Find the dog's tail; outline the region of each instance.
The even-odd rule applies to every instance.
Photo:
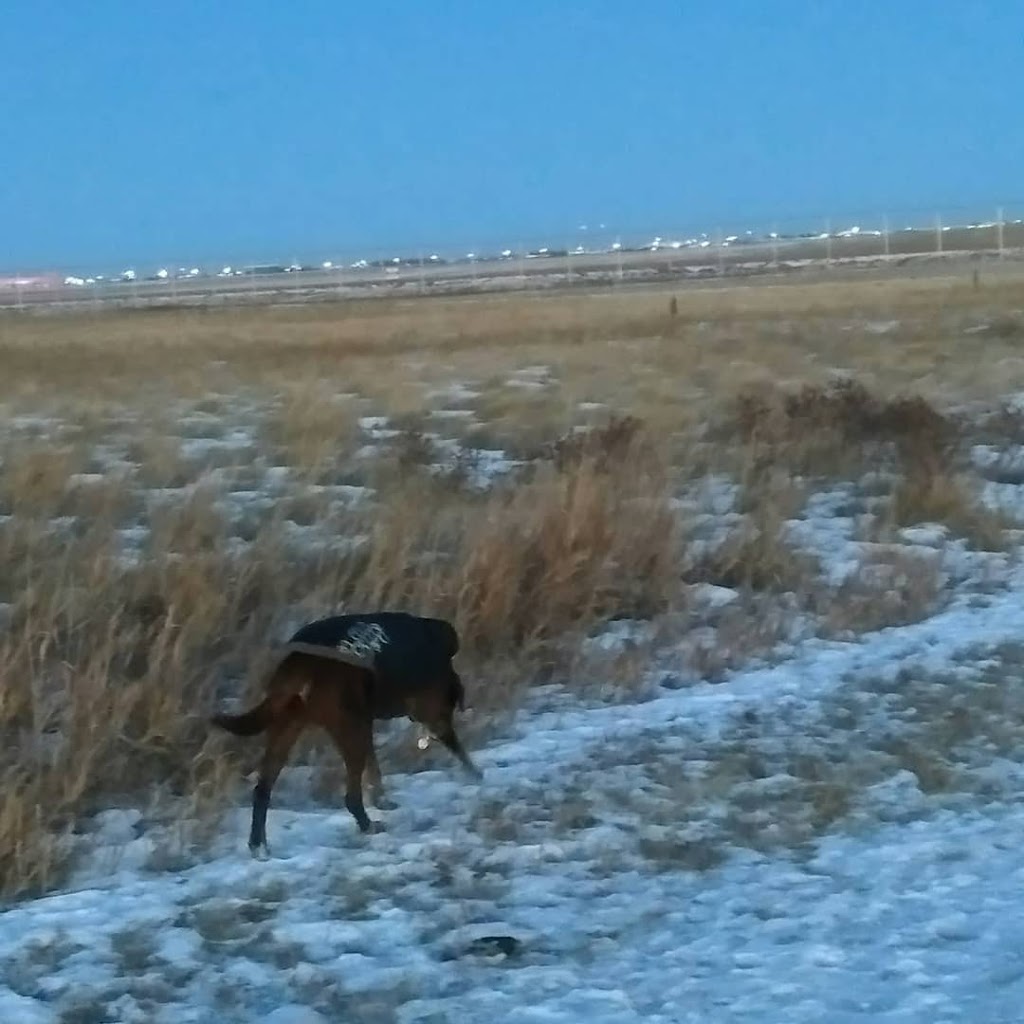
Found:
[[[213,716],[211,720],[213,724],[236,736],[249,737],[256,735],[266,730],[275,717],[272,697],[268,696],[252,709],[237,715],[222,713]]]
[[[250,710],[237,714],[220,713],[212,716],[211,723],[239,737],[251,737],[264,731],[277,719],[299,712],[308,697],[308,680],[303,674],[282,672],[286,662],[294,656],[312,655],[362,666],[353,659],[336,653],[328,649],[300,643],[290,643],[279,650],[279,659],[271,677],[271,692],[258,704]]]

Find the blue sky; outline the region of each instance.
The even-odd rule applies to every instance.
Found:
[[[384,245],[437,246],[575,236],[577,225],[605,223],[609,232],[712,225],[849,212],[991,204],[1024,199],[1024,5],[1018,0],[781,0],[520,2],[342,3],[337,0],[136,3],[22,2],[6,6],[0,27],[0,265],[38,268],[84,260],[286,259]]]

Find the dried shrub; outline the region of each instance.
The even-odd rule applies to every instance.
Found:
[[[563,472],[579,466],[585,462],[591,462],[596,469],[604,472],[613,464],[624,460],[633,452],[644,427],[643,421],[630,415],[612,417],[606,424],[571,433],[564,436],[549,446],[545,454],[551,459],[558,470]]]
[[[785,521],[778,508],[766,503],[758,507],[743,523],[731,530],[721,542],[708,549],[701,549],[691,560],[684,573],[684,580],[689,583],[708,583],[718,586],[751,591],[800,592],[808,589],[817,577],[820,568],[813,555],[796,549],[785,537]]]
[[[910,395],[885,399],[875,396],[859,381],[843,378],[828,385],[806,384],[794,392],[760,386],[742,389],[735,399],[725,425],[727,431],[748,444],[768,449],[807,472],[838,473],[891,452],[905,465],[941,466],[951,459],[960,435],[954,420],[940,412],[922,396]]]
[[[939,559],[929,553],[908,552],[894,547],[869,553],[839,587],[820,595],[815,607],[822,616],[822,635],[849,640],[859,634],[893,626],[906,625],[923,619],[934,612],[941,595],[941,575]]]
[[[947,526],[953,534],[963,537],[974,546],[982,550],[998,550],[1005,546],[1005,530],[1008,524],[1003,516],[982,503],[972,482],[963,476],[954,474],[923,464],[901,476],[894,489],[891,499],[890,514],[895,523],[902,526],[924,523],[938,523]]]
[[[402,430],[391,442],[390,447],[400,472],[406,472],[430,465],[434,458],[434,442],[420,429],[412,427]]]

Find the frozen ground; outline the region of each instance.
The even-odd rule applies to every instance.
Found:
[[[722,684],[656,691],[651,699],[629,706],[557,706],[522,716],[512,736],[477,754],[487,776],[482,787],[466,786],[448,766],[390,779],[400,809],[385,814],[387,832],[363,839],[343,810],[303,805],[305,782],[297,768],[280,790],[268,820],[272,860],[254,863],[244,849],[247,808],[233,815],[220,842],[203,862],[164,871],[152,867],[159,835],[135,835],[130,814],[108,814],[93,857],[66,892],[12,906],[0,917],[0,1020],[24,1022],[396,1021],[627,1022],[634,1021],[871,1022],[1017,1021],[1024,1001],[1024,926],[1021,915],[1024,753],[1019,645],[1024,634],[1024,571],[1017,568],[983,593],[965,588],[939,613],[923,622],[866,635],[852,644],[809,639],[784,662],[734,673]]]
[[[443,757],[431,755],[430,770],[388,776],[399,809],[382,814],[387,832],[363,838],[337,799],[331,808],[312,801],[309,769],[291,766],[278,786],[268,824],[273,860],[257,864],[247,853],[248,789],[242,789],[220,839],[201,855],[181,850],[176,829],[159,828],[134,811],[108,810],[80,840],[88,854],[63,892],[11,905],[0,914],[0,1023],[213,1022],[593,1022],[1017,1021],[1024,1001],[1024,929],[1021,918],[1024,755],[1024,570],[1011,552],[975,550],[940,524],[919,523],[880,541],[867,528],[877,503],[868,479],[811,490],[782,525],[785,542],[815,560],[809,579],[835,598],[831,605],[790,608],[786,591],[753,605],[727,586],[691,586],[684,626],[667,645],[657,623],[619,620],[583,643],[583,671],[631,650],[646,676],[628,705],[580,702],[586,679],[539,691],[508,732],[476,755],[488,778],[468,787]],[[358,511],[369,519],[377,497],[371,482],[314,481],[258,449],[254,423],[225,424],[213,417],[173,440],[164,484],[148,486],[124,436],[92,460],[107,474],[118,467],[135,474],[121,533],[126,559],[143,551],[148,531],[140,504],[172,508],[206,497],[237,545],[249,544],[258,515],[296,498],[283,512],[282,538],[298,552],[338,540],[337,522]],[[486,489],[518,466],[505,452],[449,437],[468,410],[445,406],[431,431],[408,438],[383,416],[363,416],[351,439],[356,465],[406,443],[434,473],[453,473],[471,489]],[[713,551],[746,523],[736,481],[708,475],[675,499],[693,535],[688,552]],[[1019,448],[978,444],[972,452],[987,504],[1021,517],[1024,482]],[[868,606],[902,593],[878,620],[912,623],[864,633],[865,614],[836,596],[846,587]],[[552,371],[540,365],[520,369],[506,384],[525,393],[549,389]],[[765,643],[750,642],[765,606],[781,609]],[[743,655],[710,672],[702,661],[733,644]],[[478,394],[462,383],[443,396],[454,407]],[[103,475],[83,471],[71,480],[82,491],[102,484]],[[26,418],[13,427],[46,433],[53,422]],[[52,518],[53,530],[71,529],[75,515]],[[830,608],[844,612],[824,629]]]

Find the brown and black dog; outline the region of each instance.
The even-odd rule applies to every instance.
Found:
[[[449,622],[400,613],[384,612],[375,614],[336,616],[310,623],[298,630],[284,647],[268,681],[266,696],[257,706],[239,715],[216,714],[211,722],[239,737],[267,733],[266,744],[253,796],[249,849],[256,855],[267,851],[265,824],[272,788],[299,736],[308,725],[321,726],[331,737],[344,760],[347,778],[345,805],[364,833],[374,829],[363,804],[364,774],[375,806],[384,807],[383,787],[373,743],[373,722],[407,716],[452,752],[474,779],[483,777],[458,740],[453,724],[454,710],[464,706],[464,688],[450,661],[458,649],[458,636]]]

